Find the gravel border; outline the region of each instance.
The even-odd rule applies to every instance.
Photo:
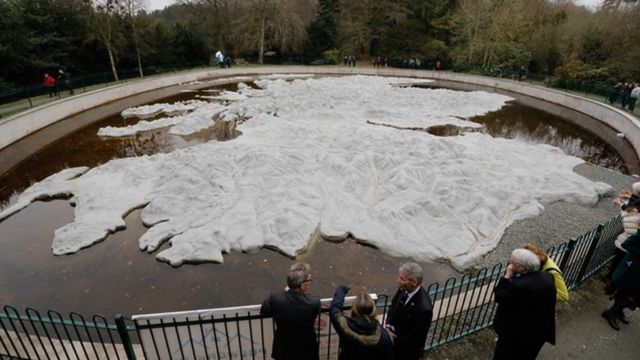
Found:
[[[507,228],[497,248],[478,260],[474,268],[492,267],[496,264],[508,261],[511,251],[526,242],[536,243],[544,249],[561,244],[586,233],[600,224],[609,220],[619,213],[619,209],[611,202],[621,188],[630,188],[632,183],[639,181],[637,177],[626,175],[588,163],[574,167],[575,172],[593,181],[603,182],[612,186],[615,191],[603,197],[593,206],[587,206],[565,202],[557,202],[546,204],[543,212],[535,217],[517,221]]]

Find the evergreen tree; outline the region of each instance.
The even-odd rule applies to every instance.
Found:
[[[336,48],[337,32],[338,0],[319,0],[318,7],[318,16],[310,25],[308,29],[308,41],[304,51],[304,57],[305,63],[310,63],[314,60],[319,59],[322,53],[327,50]]]

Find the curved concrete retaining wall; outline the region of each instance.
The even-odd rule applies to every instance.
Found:
[[[195,70],[168,75],[161,75],[129,82],[55,101],[26,111],[0,121],[0,175],[58,138],[98,120],[118,113],[128,107],[151,102],[174,95],[181,90],[193,90],[228,83],[238,82],[237,76],[256,76],[270,74],[369,75],[399,76],[432,79],[440,86],[472,90],[482,90],[507,94],[519,100],[528,100],[530,104],[545,104],[545,109],[552,108],[554,112],[580,125],[587,118],[597,119],[591,127],[604,124],[618,133],[624,133],[628,142],[621,139],[604,139],[618,151],[632,172],[637,172],[637,159],[640,155],[640,126],[634,117],[618,109],[594,100],[550,89],[509,80],[445,72],[418,70],[330,67],[281,66],[277,67],[265,67]],[[625,154],[625,145],[615,143],[625,143],[633,154]]]

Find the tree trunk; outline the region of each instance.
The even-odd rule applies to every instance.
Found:
[[[138,64],[139,74],[142,79],[144,76],[141,63],[141,58],[140,53],[138,47],[136,47],[136,49]]]
[[[141,63],[141,57],[138,43],[138,39],[137,34],[135,28],[133,30],[133,37],[134,45],[136,53],[138,65],[139,74],[142,79],[144,76]]]
[[[107,48],[110,62],[112,71],[115,81],[119,81],[118,75],[116,70],[115,63],[112,50],[110,44],[107,44]]]
[[[265,18],[266,17],[262,16],[261,23],[260,35],[259,46],[259,54],[258,59],[260,64],[263,64],[264,49],[265,31]]]

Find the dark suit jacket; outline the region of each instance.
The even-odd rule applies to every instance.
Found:
[[[493,326],[499,337],[514,337],[520,342],[528,342],[541,344],[545,342],[555,344],[555,316],[556,292],[553,277],[550,273],[543,271],[526,272],[510,279],[501,278],[494,290],[495,300],[498,305],[496,311]]]
[[[279,360],[316,360],[319,358],[317,336],[314,325],[316,317],[319,315],[321,307],[320,300],[312,295],[295,290],[271,294],[261,305],[261,315],[273,317],[276,328],[273,341],[272,358]]]
[[[398,290],[392,300],[387,320],[387,324],[394,326],[397,337],[394,344],[395,356],[396,360],[409,360],[418,359],[422,356],[426,338],[431,324],[433,310],[431,301],[425,289],[421,286],[417,293],[413,295],[406,305],[400,304],[400,299],[402,291]]]

